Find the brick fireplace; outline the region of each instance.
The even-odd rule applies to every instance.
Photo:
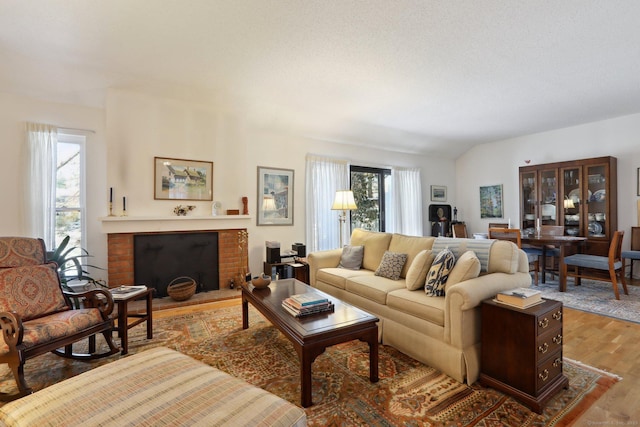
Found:
[[[156,234],[185,233],[185,231],[161,231],[159,232],[134,232],[108,233],[108,282],[110,287],[116,287],[122,285],[134,285],[134,236],[144,234]],[[233,228],[235,229],[201,230],[202,231],[218,233],[218,257],[219,289],[229,289],[231,279],[238,285],[244,271],[249,271],[246,263],[248,258],[246,244],[241,254],[239,242],[239,233],[246,230],[246,228]]]

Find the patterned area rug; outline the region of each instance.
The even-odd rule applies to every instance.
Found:
[[[565,359],[564,371],[570,380],[569,388],[558,393],[547,406],[543,414],[539,415],[499,392],[476,385],[469,387],[386,346],[380,346],[380,382],[369,382],[368,347],[364,343],[353,341],[330,348],[313,363],[313,406],[306,409],[310,426],[557,426],[569,424],[618,380],[614,376]],[[282,397],[297,405],[300,401],[299,368],[297,356],[290,343],[254,309],[250,308],[250,328],[243,331],[241,327],[241,311],[239,306],[183,315],[154,321],[154,339],[146,341],[144,325],[130,329],[130,354],[160,345],[173,348]],[[116,356],[92,363],[72,361],[49,354],[28,361],[25,369],[27,382],[36,390],[120,357]],[[15,390],[15,383],[4,365],[0,371],[0,391],[10,392]]]
[[[559,292],[557,280],[547,280],[545,284],[539,283],[537,289],[541,290],[544,298],[560,301],[567,307],[584,311],[633,322],[640,323],[640,287],[628,285],[629,295],[625,295],[619,283],[620,300],[615,300],[612,283],[583,279],[581,286],[575,286],[572,278],[568,278],[567,292]],[[537,288],[533,284],[531,288]]]

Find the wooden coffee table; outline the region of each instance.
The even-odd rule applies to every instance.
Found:
[[[301,393],[301,406],[307,407],[312,405],[312,363],[327,347],[357,339],[369,343],[370,373],[370,382],[378,382],[378,318],[294,279],[284,279],[271,283],[266,289],[256,289],[250,284],[242,284],[242,303],[243,329],[248,329],[248,306],[249,302],[259,311],[291,341],[300,359]],[[282,301],[291,295],[306,293],[312,291],[324,295],[332,301],[335,307],[335,312],[316,314],[301,318],[295,318],[281,306]]]

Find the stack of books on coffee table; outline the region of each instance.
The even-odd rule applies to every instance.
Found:
[[[314,314],[334,311],[334,305],[329,299],[315,292],[306,292],[308,293],[293,295],[283,300],[282,305],[285,310],[295,317],[302,317]]]

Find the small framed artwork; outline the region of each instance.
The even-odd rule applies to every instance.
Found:
[[[640,196],[640,167],[638,168],[637,169],[637,196]]]
[[[440,202],[446,202],[447,198],[447,187],[445,186],[435,185],[431,185],[431,201]]]
[[[286,169],[273,168],[258,166],[257,201],[257,226],[276,225],[293,225],[293,198],[294,170]]]
[[[159,157],[154,157],[154,198],[157,200],[188,200],[213,201],[212,187],[213,175],[213,162]]]
[[[480,206],[481,218],[503,218],[503,186],[501,185],[481,186],[480,189]]]

